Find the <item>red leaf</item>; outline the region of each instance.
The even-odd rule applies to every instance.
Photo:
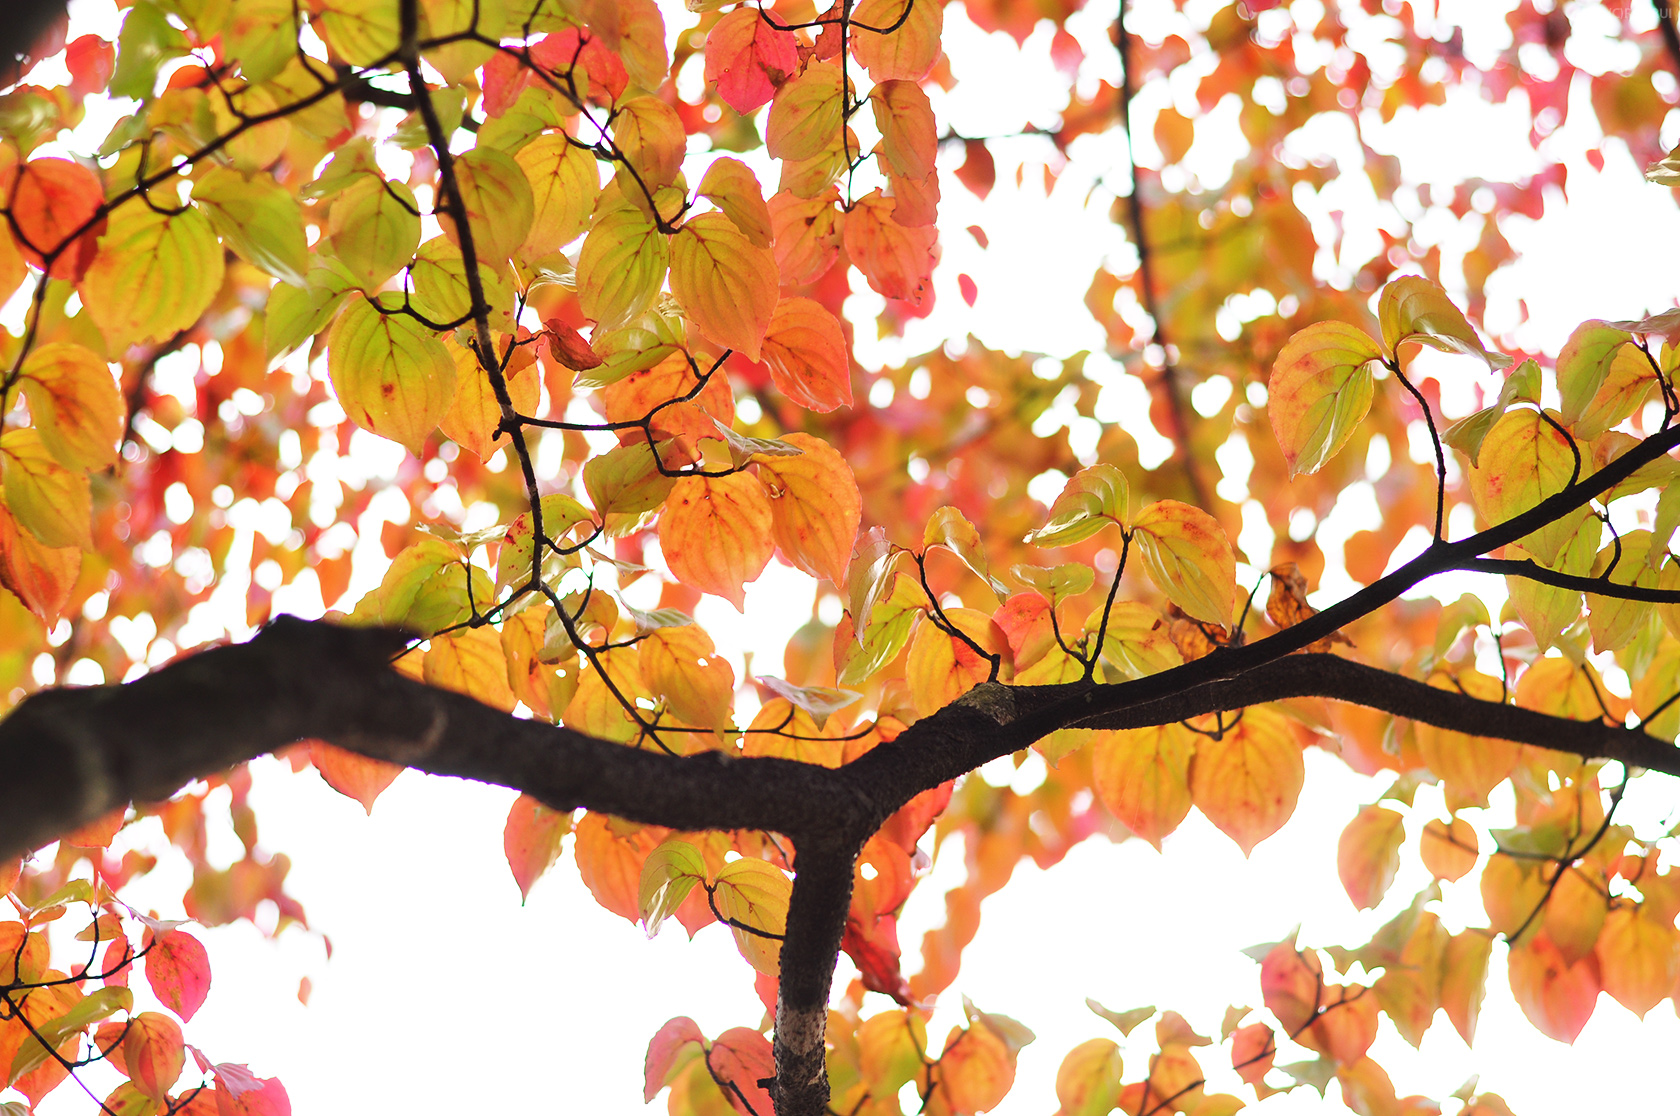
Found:
[[[650,1102],[666,1084],[667,1076],[679,1053],[690,1043],[704,1043],[704,1037],[696,1023],[689,1017],[676,1017],[664,1024],[650,1041],[644,1064],[644,1103]]]
[[[158,999],[185,1021],[190,1021],[206,998],[211,982],[211,972],[206,950],[198,940],[183,931],[176,930],[154,937],[148,931],[151,947],[145,958],[145,969],[147,980]]]
[[[959,292],[967,305],[973,307],[977,298],[977,287],[974,280],[967,273],[959,273],[958,278]]]
[[[751,1116],[773,1112],[774,1105],[769,1095],[758,1082],[775,1076],[771,1044],[763,1035],[749,1028],[736,1027],[721,1034],[706,1055],[709,1070],[740,1116]]]
[[[866,989],[887,994],[906,1007],[912,1005],[912,993],[900,969],[901,954],[896,934],[896,917],[887,916],[877,919],[873,928],[867,929],[855,920],[848,920],[841,947],[857,966]]]
[[[78,38],[66,48],[66,63],[71,75],[70,89],[72,96],[79,99],[105,89],[113,72],[115,53],[113,44],[97,35],[87,34]]]
[[[529,796],[522,795],[510,810],[504,831],[504,852],[523,899],[527,897],[531,886],[557,860],[564,835],[572,828],[572,814],[552,810]]]
[[[753,7],[743,6],[723,17],[708,34],[705,55],[705,79],[716,83],[720,97],[740,113],[751,112],[769,101],[778,87],[785,83],[798,67],[796,39],[792,32],[774,29]]]

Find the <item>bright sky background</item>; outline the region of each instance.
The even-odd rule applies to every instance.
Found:
[[[271,942],[248,926],[206,931],[216,982],[187,1035],[216,1061],[243,1061],[283,1080],[300,1115],[331,1116],[369,1111],[637,1112],[645,1042],[668,1017],[690,1014],[708,1034],[761,1019],[748,968],[723,930],[710,926],[691,943],[674,923],[656,941],[594,904],[566,859],[522,904],[502,858],[501,830],[512,792],[405,773],[379,801],[371,818],[310,774],[293,779],[274,761],[257,762],[255,797],[265,845],[294,858],[289,890],[304,903],[316,933],[294,930]],[[1258,969],[1239,949],[1284,937],[1299,923],[1304,944],[1356,944],[1405,905],[1426,879],[1414,862],[1379,910],[1358,916],[1335,880],[1335,838],[1359,804],[1375,800],[1388,780],[1365,780],[1315,749],[1296,819],[1248,859],[1195,813],[1159,854],[1143,843],[1086,842],[1049,873],[1024,862],[1009,889],[988,901],[981,930],[929,1030],[936,1047],[959,1016],[962,994],[1037,1031],[1001,1116],[1051,1112],[1056,1065],[1081,1040],[1119,1034],[1083,1007],[1086,995],[1118,1009],[1156,1003],[1214,1034],[1228,1002],[1259,1004]],[[1123,273],[1134,256],[1107,216],[1113,182],[1124,188],[1124,154],[1113,136],[1085,138],[1048,196],[1039,169],[1050,148],[1031,137],[995,143],[999,184],[983,206],[949,176],[959,151],[946,150],[937,313],[896,341],[859,329],[859,358],[871,366],[972,333],[989,346],[1066,356],[1102,342],[1082,303],[1093,270],[1106,259]],[[1546,141],[1569,165],[1569,199],[1549,197],[1545,220],[1504,226],[1524,260],[1492,284],[1488,325],[1514,344],[1553,352],[1585,317],[1623,318],[1675,304],[1680,284],[1671,259],[1680,224],[1670,192],[1645,185],[1628,155],[1612,143],[1601,174],[1582,155],[1598,138],[1585,110]],[[1672,1058],[1680,1027],[1668,1002],[1641,1023],[1607,997],[1573,1048],[1540,1037],[1514,1007],[1497,960],[1473,1053],[1441,1017],[1417,1054],[1384,1022],[1377,1053],[1401,1092],[1445,1097],[1475,1071],[1522,1116],[1673,1108]],[[1010,39],[982,34],[951,7],[944,42],[960,86],[935,102],[944,120],[965,134],[994,134],[1054,121],[1060,78],[1049,62],[1047,25],[1018,52]],[[1410,176],[1448,185],[1471,175],[1502,178],[1535,164],[1521,113],[1460,92],[1446,108],[1404,113],[1372,134],[1374,146],[1400,156]],[[698,612],[724,648],[774,663],[813,599],[811,581],[776,564],[749,591],[746,617],[709,598]],[[962,848],[948,843],[905,911],[900,937],[912,967],[922,932],[942,919],[944,890],[962,878]],[[1315,221],[1344,209],[1351,247],[1382,218],[1357,175],[1301,200]],[[1466,49],[1474,61],[1502,45],[1508,0],[1440,0],[1444,21],[1466,21]],[[1097,0],[1068,24],[1091,53],[1079,83],[1119,77],[1105,38],[1114,5]],[[394,491],[364,517],[351,599],[381,574],[378,521],[410,514]],[[1204,188],[1228,176],[1236,130],[1228,116],[1225,131],[1202,125],[1188,166]],[[200,638],[243,633],[243,582],[230,578],[190,628]],[[1141,161],[1156,161],[1147,122],[1170,98],[1188,104],[1200,63],[1192,62],[1171,86],[1150,86],[1138,98]],[[361,433],[352,459],[335,466],[345,482],[391,476],[401,451]],[[1144,388],[1098,355],[1110,383],[1098,414],[1133,428]],[[1379,514],[1368,490],[1351,494],[1318,528],[1326,550]],[[164,867],[132,890],[130,900],[176,917],[187,874]],[[1680,787],[1649,775],[1623,811],[1653,823],[1680,805]],[[1480,916],[1475,874],[1449,887],[1441,916],[1453,930]],[[114,38],[111,0],[72,0],[72,36],[91,29]],[[1164,2],[1138,2],[1134,30],[1157,38],[1179,19]],[[290,529],[249,500],[229,512],[248,532]],[[1327,127],[1311,139],[1352,167],[1360,161],[1352,136]],[[310,616],[324,607],[309,578],[276,604]],[[1016,774],[1006,760],[982,774],[1026,788],[1043,773],[1036,756]],[[1424,228],[1445,238],[1448,279],[1475,228]],[[1317,1094],[1304,1090],[1267,1102],[1267,1112],[1320,1112]],[[41,1107],[48,1115],[87,1111],[88,1100],[66,1085]],[[1270,540],[1262,517],[1246,516],[1242,547],[1264,555]],[[1618,60],[1608,40],[1573,60],[1595,70]],[[1441,812],[1438,792],[1422,792],[1408,831]],[[1140,1077],[1153,1034],[1145,1027],[1128,1064],[1128,1079]],[[981,296],[970,310],[955,290],[958,271],[975,276]],[[1570,4],[1578,30],[1603,14],[1596,3]],[[847,309],[859,321],[881,304],[865,289]],[[1095,445],[1097,423],[1074,420],[1074,446]],[[143,823],[123,839],[161,845],[155,823]],[[1496,579],[1472,579],[1496,607],[1504,592]],[[190,443],[191,429],[158,430],[146,437]],[[1509,824],[1509,796],[1488,813],[1488,824]],[[1162,451],[1152,430],[1135,429],[1146,455]],[[1332,597],[1351,584],[1331,571],[1321,592]],[[991,239],[984,253],[964,228],[978,222]],[[152,634],[143,622],[122,629],[142,647]],[[1321,277],[1334,281],[1348,270],[1325,257]],[[693,19],[667,4],[672,34]],[[1204,19],[1210,0],[1189,0],[1189,19]],[[230,861],[238,849],[231,832],[216,835]],[[295,997],[305,976],[314,987],[307,1009]],[[1524,299],[1531,318],[1517,327],[1515,299]],[[113,1076],[86,1073],[102,1096]],[[1239,1092],[1228,1070],[1211,1084]],[[1680,139],[1673,114],[1664,145]]]

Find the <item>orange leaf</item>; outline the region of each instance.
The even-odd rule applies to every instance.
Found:
[[[876,190],[858,200],[845,218],[842,241],[852,261],[863,273],[871,288],[886,297],[908,301],[912,306],[920,306],[929,288],[938,234],[932,225],[908,227],[893,220],[893,201]]]
[[[777,303],[778,282],[775,258],[768,249],[756,246],[724,213],[705,213],[686,222],[672,238],[670,274],[672,293],[701,333],[716,344],[743,352],[750,360],[758,360]]]
[[[49,624],[55,623],[68,602],[81,569],[83,552],[79,547],[50,548],[44,545],[29,531],[21,530],[8,508],[0,504],[0,583],[16,595],[30,611]]]
[[[94,258],[97,242],[104,228],[103,218],[80,235],[73,246],[67,243],[69,237],[89,222],[105,200],[103,186],[95,173],[68,159],[48,157],[27,161],[17,170],[8,203],[24,256],[37,268],[44,267],[44,256],[57,252],[49,273],[52,277],[79,282]]]
[[[516,700],[507,679],[506,659],[498,633],[488,627],[470,628],[433,638],[423,660],[423,679],[427,684],[461,693],[507,713],[513,710]]]
[[[1591,1015],[1601,988],[1597,956],[1589,955],[1568,963],[1552,941],[1542,932],[1512,946],[1507,960],[1511,990],[1524,1014],[1539,1031],[1560,1042],[1573,1043]]]
[[[764,337],[762,356],[777,389],[796,403],[813,411],[826,412],[853,403],[850,372],[850,355],[840,323],[832,313],[815,301],[804,298],[784,298],[777,304]]]
[[[504,853],[523,900],[527,899],[532,886],[558,858],[564,836],[572,827],[572,813],[553,810],[527,795],[521,795],[510,809],[504,829]]]
[[[988,678],[991,672],[991,662],[977,654],[967,641],[946,633],[925,618],[912,638],[904,675],[917,710],[925,716],[933,714]],[[1010,662],[1007,639],[986,614],[973,609],[946,608],[945,618],[986,653],[1001,656],[1004,662]]]
[[[773,552],[773,514],[762,482],[751,476],[738,473],[720,477],[678,479],[666,500],[659,526],[661,549],[672,574],[684,584],[724,597],[744,612],[744,584],[758,578]]]
[[[788,191],[777,193],[768,204],[773,228],[773,246],[782,282],[792,287],[813,282],[827,272],[838,257],[841,240],[841,216],[837,192],[832,187],[813,198],[805,198]]]
[[[787,561],[815,577],[827,577],[837,588],[845,585],[845,576],[861,520],[861,497],[849,463],[830,444],[809,434],[793,433],[782,439],[804,452],[791,456],[759,456],[754,466],[769,495],[773,539]]]
[[[127,816],[127,808],[126,804],[81,827],[61,839],[66,844],[83,848],[107,848],[123,826]]]
[[[588,812],[576,824],[575,854],[580,877],[602,907],[634,923],[640,922],[639,893],[642,866],[648,855],[659,842],[662,831],[628,825],[594,812]],[[628,828],[628,836],[615,831],[620,827]]]
[[[1160,849],[1161,838],[1175,830],[1187,814],[1191,804],[1188,774],[1196,746],[1194,736],[1180,724],[1102,733],[1091,755],[1097,792],[1107,810],[1136,834]]]
[[[1677,956],[1680,939],[1672,923],[1649,911],[1645,905],[1631,906],[1623,905],[1610,912],[1598,942],[1597,953],[1604,989],[1621,1004],[1642,1018],[1653,1007],[1671,993],[1680,970],[1680,960]]]
[[[774,1111],[774,1102],[759,1082],[776,1076],[771,1045],[762,1034],[749,1028],[738,1027],[722,1032],[706,1055],[707,1067],[713,1077],[723,1088],[724,1094],[740,1116],[761,1116]]]
[[[1593,951],[1608,914],[1607,880],[1602,869],[1587,861],[1563,869],[1547,901],[1543,922],[1546,935],[1556,947],[1564,962],[1570,965]]]
[[[1477,838],[1474,828],[1463,819],[1454,816],[1449,823],[1433,819],[1426,823],[1421,837],[1420,852],[1424,864],[1436,878],[1451,882],[1460,879],[1474,867],[1478,859]]]
[[[1338,844],[1338,871],[1345,890],[1357,908],[1363,910],[1375,907],[1387,891],[1399,867],[1399,847],[1404,836],[1403,815],[1379,804],[1365,807],[1343,831]]]
[[[184,1068],[185,1052],[180,1026],[167,1016],[154,1012],[144,1012],[135,1017],[130,1023],[122,1045],[124,1062],[130,1078],[136,1088],[160,1105]]]
[[[376,799],[404,769],[399,765],[367,757],[316,740],[309,742],[309,752],[311,761],[328,785],[339,792],[358,801],[369,814]]]
[[[720,731],[729,725],[735,687],[735,674],[728,661],[718,656],[712,640],[702,628],[692,625],[655,629],[640,644],[640,665],[644,681],[655,696],[663,696],[679,724],[706,730]]]
[[[1226,731],[1221,739],[1201,738],[1189,773],[1192,802],[1248,854],[1254,846],[1280,828],[1293,812],[1305,776],[1300,746],[1281,715],[1264,706],[1246,709],[1236,727]]]
[[[911,0],[860,0],[851,13],[854,24],[850,38],[852,56],[868,70],[871,78],[878,82],[896,79],[918,81],[926,75],[939,56],[943,21],[943,4]]]

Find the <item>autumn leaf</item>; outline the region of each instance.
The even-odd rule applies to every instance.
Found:
[[[679,479],[671,489],[658,527],[661,543],[674,576],[681,582],[728,599],[739,610],[744,610],[744,584],[757,578],[774,550],[773,515],[763,484],[752,476],[739,473],[721,477]]]
[[[68,469],[98,469],[115,463],[126,416],[126,406],[106,363],[84,347],[70,342],[49,342],[30,351],[23,361],[21,387],[40,438],[54,458]]]
[[[785,83],[797,69],[796,38],[790,31],[777,29],[754,8],[742,7],[729,12],[712,27],[707,36],[705,58],[705,80],[717,85],[719,96],[739,113],[749,113],[770,101],[777,88]]]
[[[1221,526],[1204,511],[1174,500],[1161,500],[1143,509],[1131,524],[1131,542],[1138,551],[1154,584],[1176,605],[1193,618],[1226,627],[1232,625],[1235,609],[1235,556]]]
[[[1162,838],[1176,829],[1192,806],[1188,774],[1197,739],[1181,725],[1174,724],[1143,729],[1114,731],[1103,735],[1093,749],[1092,762],[1097,791],[1105,807],[1133,832],[1160,850]]]
[[[421,225],[418,205],[411,191],[402,183],[389,182],[374,174],[361,177],[333,201],[328,224],[332,254],[365,291],[374,291],[410,261],[420,241]]]
[[[317,740],[309,742],[310,760],[326,783],[336,791],[359,802],[370,816],[374,802],[404,769],[399,765],[357,754]]]
[[[209,958],[204,946],[190,934],[178,929],[155,935],[148,935],[145,958],[145,971],[148,983],[159,1000],[184,1021],[190,1021],[207,997],[211,982]]]
[[[1400,866],[1399,847],[1404,836],[1403,825],[1404,817],[1399,812],[1378,804],[1365,807],[1343,831],[1338,846],[1338,870],[1344,888],[1356,907],[1362,910],[1373,908],[1381,902]]]
[[[571,830],[572,813],[553,810],[527,795],[521,795],[510,809],[504,829],[504,854],[520,891],[522,901],[528,899],[532,885],[558,860],[564,835]]]
[[[868,70],[872,79],[878,82],[893,80],[919,81],[929,72],[938,56],[943,25],[943,5],[913,0],[861,0],[851,11],[853,22],[851,49],[854,58]]]
[[[1300,747],[1281,715],[1265,706],[1245,709],[1236,725],[1213,737],[1199,737],[1190,771],[1191,801],[1249,855],[1255,845],[1276,831],[1292,815],[1305,776]]]
[[[766,124],[766,148],[771,157],[786,160],[804,160],[820,155],[843,125],[841,86],[843,79],[841,67],[835,62],[813,62],[798,77],[782,86],[776,93]]]
[[[885,297],[920,305],[926,294],[931,277],[937,233],[932,226],[906,227],[893,219],[892,202],[878,191],[873,191],[855,203],[844,224],[843,241],[848,255],[863,273],[871,288]]]
[[[686,222],[672,238],[670,272],[672,292],[701,333],[720,346],[741,350],[750,360],[758,359],[777,304],[778,285],[774,256],[766,249],[754,245],[726,215],[704,213]]]
[[[771,317],[764,338],[762,354],[776,388],[793,401],[813,411],[826,412],[852,404],[850,359],[841,325],[832,313],[809,298],[780,298]]]
[[[615,329],[636,317],[651,303],[665,277],[670,255],[669,239],[637,209],[627,206],[597,218],[586,238],[577,264],[578,302],[584,314],[604,329]]]
[[[207,217],[219,238],[242,257],[292,286],[305,287],[310,264],[301,207],[291,192],[263,175],[247,176],[225,168],[213,167],[193,184],[193,201]]]
[[[94,258],[104,221],[94,221],[106,197],[99,179],[93,172],[73,161],[53,156],[26,161],[18,170],[12,184],[8,207],[17,230],[18,244],[28,262],[41,269],[48,254],[54,257],[48,272],[52,277],[79,282]]]
[[[786,931],[787,910],[792,884],[780,870],[762,860],[742,858],[725,865],[717,874],[714,883],[714,901],[720,914],[728,921],[741,954],[760,972],[775,976],[779,968],[780,938]]]
[[[199,208],[187,207],[176,214],[131,202],[116,209],[111,215],[97,255],[77,287],[87,308],[108,342],[119,351],[132,343],[164,339],[196,323],[222,285],[223,255],[210,222]]]
[[[15,521],[48,550],[73,547],[89,549],[93,546],[91,530],[91,491],[87,475],[80,469],[66,468],[57,461],[38,431],[30,427],[13,427],[0,434],[0,486],[3,490],[5,504]]]
[[[1308,327],[1291,337],[1277,358],[1268,383],[1267,415],[1291,473],[1313,473],[1340,451],[1369,411],[1374,389],[1371,364],[1381,360],[1382,350],[1361,330],[1339,322],[1321,322]]]
[[[426,438],[447,413],[454,396],[457,370],[446,349],[434,335],[406,316],[384,314],[370,302],[360,298],[351,300],[340,313],[328,337],[328,368],[337,397],[352,421],[376,434],[396,440],[418,456]]]

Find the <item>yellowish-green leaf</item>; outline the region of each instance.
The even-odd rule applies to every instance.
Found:
[[[597,514],[602,519],[604,532],[610,537],[621,537],[645,526],[654,511],[661,507],[676,481],[660,473],[648,443],[633,443],[615,448],[589,459],[583,470],[584,485]]]
[[[352,421],[377,434],[399,442],[418,456],[425,440],[447,412],[454,397],[456,370],[446,349],[436,336],[408,316],[382,314],[366,300],[357,298],[344,308],[328,336],[329,374],[341,404]]]
[[[697,883],[704,886],[707,876],[705,864],[700,850],[687,841],[673,837],[657,846],[643,863],[639,889],[639,910],[648,938],[656,936],[664,920],[675,912]]]
[[[642,189],[654,192],[676,181],[686,149],[686,135],[682,121],[675,110],[658,97],[642,96],[628,99],[619,106],[613,122],[612,135],[619,150],[636,172]]]
[[[447,237],[437,236],[421,244],[411,270],[412,292],[411,307],[432,322],[442,326],[460,325],[472,317],[472,295],[460,251]],[[505,333],[512,333],[514,300],[505,264],[480,257],[478,267],[481,289],[485,299],[492,328]]]
[[[1442,435],[1443,442],[1465,454],[1475,466],[1479,462],[1481,446],[1487,435],[1509,407],[1520,401],[1538,405],[1541,391],[1541,373],[1538,365],[1531,359],[1523,362],[1510,372],[1494,405],[1484,408],[1453,424]]]
[[[1531,509],[1544,499],[1568,486],[1576,467],[1576,458],[1565,435],[1544,420],[1538,411],[1525,408],[1506,412],[1483,440],[1480,462],[1469,473],[1472,500],[1478,512],[1490,525],[1501,523]],[[1544,565],[1550,565],[1589,513],[1579,508],[1518,541]]]
[[[221,287],[224,256],[208,219],[195,207],[170,216],[133,200],[113,212],[95,258],[78,287],[87,310],[113,349],[119,352],[131,344],[165,339],[197,322]]]
[[[1510,358],[1487,350],[1461,312],[1438,285],[1422,277],[1404,276],[1386,284],[1379,299],[1378,315],[1384,342],[1391,354],[1397,354],[1399,346],[1408,341],[1424,344],[1444,352],[1476,356],[1495,369],[1505,368],[1511,363]]]
[[[1124,526],[1129,512],[1129,484],[1119,468],[1107,464],[1099,464],[1079,470],[1069,481],[1050,509],[1050,520],[1042,527],[1028,534],[1024,541],[1042,547],[1068,546],[1093,536],[1110,523]]]
[[[106,362],[81,345],[58,341],[41,345],[28,353],[22,366],[21,388],[29,406],[33,425],[48,450],[62,464],[71,469],[97,469],[116,463],[127,410]]]
[[[669,239],[636,208],[620,208],[598,218],[584,240],[577,266],[577,295],[582,312],[604,330],[614,330],[629,323],[651,305],[664,279],[669,259]]]
[[[301,345],[327,326],[348,296],[345,277],[335,268],[316,266],[308,274],[308,283],[303,289],[286,284],[277,285],[270,294],[265,320],[265,340],[267,356],[270,360]]]
[[[399,8],[385,0],[325,0],[314,9],[315,15],[311,23],[339,59],[354,66],[365,67],[391,56],[400,44]]]
[[[716,344],[743,352],[750,360],[758,360],[778,299],[778,273],[773,253],[752,243],[726,215],[708,212],[690,220],[671,239],[671,290],[701,334]]]
[[[1557,380],[1561,401],[1562,422],[1571,426],[1580,419],[1604,382],[1620,349],[1632,339],[1628,332],[1597,320],[1589,320],[1575,329],[1559,354],[1556,367]]]
[[[759,972],[774,976],[779,972],[780,936],[785,933],[788,901],[791,895],[791,883],[781,871],[763,860],[743,858],[723,866],[716,877],[714,899],[719,912],[729,921],[740,951]],[[777,936],[772,939],[742,928],[747,927]]]
[[[1225,533],[1214,518],[1206,512],[1175,500],[1163,500],[1145,507],[1133,524],[1131,546],[1140,554],[1154,583],[1170,600],[1191,617],[1230,628],[1234,617],[1235,557]]]
[[[14,427],[0,434],[0,478],[6,505],[17,521],[47,548],[79,547],[92,550],[91,523],[91,489],[85,471],[65,467],[56,460],[37,431],[29,427]]]
[[[497,42],[507,33],[521,33],[520,27],[509,28],[504,0],[421,0],[422,39],[435,39],[475,31],[485,42],[464,39],[428,49],[424,56],[453,86],[469,79],[475,70],[495,53],[495,47],[486,44]]]
[[[989,586],[1000,602],[1008,598],[1008,588],[991,575],[983,543],[977,530],[957,508],[946,506],[938,509],[929,520],[924,532],[923,550],[940,547],[956,555],[966,566]]]
[[[1659,388],[1658,376],[1649,359],[1637,346],[1623,345],[1616,353],[1597,392],[1573,426],[1576,437],[1590,441],[1596,439],[1638,411]]]
[[[352,618],[360,622],[406,627],[425,636],[468,619],[474,601],[483,605],[493,598],[488,576],[475,567],[470,567],[454,547],[438,538],[425,537],[397,554],[378,588],[358,602]],[[472,582],[469,600],[469,575]]]
[[[801,75],[781,86],[772,101],[766,127],[766,148],[772,158],[794,161],[812,158],[824,152],[834,138],[839,135],[843,122],[841,90],[842,72],[837,60],[810,63]]]
[[[387,181],[376,175],[363,175],[347,188],[333,201],[328,227],[332,252],[364,291],[374,291],[409,262],[419,243],[421,224],[416,199],[405,184]]]
[[[248,178],[234,170],[213,166],[194,184],[193,199],[208,216],[217,234],[240,256],[283,281],[298,287],[306,286],[309,259],[301,209],[294,195],[265,173]]]
[[[1330,321],[1313,324],[1291,336],[1274,364],[1268,386],[1267,412],[1272,428],[1292,473],[1313,473],[1344,446],[1369,410],[1374,390],[1371,363],[1382,358],[1380,347],[1362,330],[1342,322]]]

